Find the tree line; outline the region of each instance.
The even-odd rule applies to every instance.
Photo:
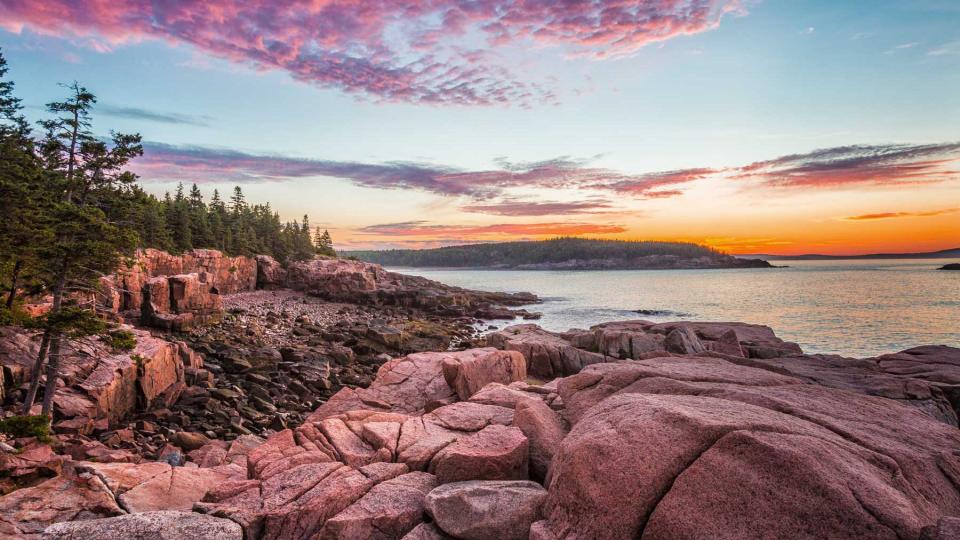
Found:
[[[41,413],[49,419],[60,370],[60,361],[66,342],[94,336],[111,336],[111,327],[83,299],[92,297],[100,277],[111,273],[138,248],[153,247],[177,252],[193,248],[216,248],[235,255],[270,254],[284,263],[313,257],[317,253],[334,256],[330,234],[323,230],[311,232],[308,217],[284,224],[268,204],[248,204],[238,186],[226,202],[215,192],[208,204],[195,185],[187,195],[181,185],[174,194],[159,199],[138,187],[136,175],[125,169],[130,160],[143,154],[141,135],[111,132],[109,137],[96,137],[92,130],[92,113],[97,97],[78,83],[64,84],[65,99],[45,105],[50,118],[40,121],[37,136],[22,113],[22,101],[14,94],[14,83],[6,78],[8,67],[0,50],[0,257],[0,281],[7,295],[0,309],[0,324],[20,323],[40,330],[42,335],[22,413],[28,415],[39,393],[42,373],[46,373]],[[17,312],[18,294],[50,295],[51,307],[42,317],[28,318]],[[112,342],[123,343],[122,336]]]
[[[222,199],[218,190],[214,190],[210,202],[206,202],[198,186],[193,183],[189,194],[181,183],[172,196],[169,192],[161,199],[137,189],[139,210],[134,225],[141,247],[151,247],[177,253],[196,248],[216,249],[232,255],[268,254],[284,264],[294,261],[310,259],[316,255],[336,256],[329,231],[311,228],[308,215],[304,215],[302,221],[282,222],[279,214],[272,209],[269,203],[248,205],[240,186],[235,187],[227,202]]]
[[[685,259],[707,258],[716,259],[730,257],[709,247],[692,243],[643,241],[607,240],[562,237],[548,240],[493,243],[455,246],[418,250],[355,251],[343,253],[366,261],[391,266],[435,267],[506,267],[546,263],[558,263],[571,260],[610,259],[633,259],[650,256],[673,256]]]

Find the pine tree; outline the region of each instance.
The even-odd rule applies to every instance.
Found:
[[[36,248],[44,241],[50,230],[44,219],[42,192],[39,188],[43,181],[43,172],[34,154],[34,143],[29,137],[29,127],[21,112],[21,100],[14,95],[14,82],[3,79],[8,71],[4,57],[0,51],[0,217],[0,267],[1,275],[9,279],[4,307],[12,310],[18,289],[27,284],[36,284],[31,278],[37,271],[39,264]]]
[[[189,209],[191,233],[191,245],[198,247],[211,247],[211,234],[207,207],[203,200],[203,197],[198,186],[193,183],[189,198]]]
[[[32,374],[31,386],[24,403],[24,412],[30,411],[38,388],[41,369],[46,361],[46,378],[42,414],[50,415],[60,370],[62,342],[99,331],[103,324],[92,312],[72,303],[67,296],[68,292],[93,292],[99,277],[115,270],[122,254],[130,252],[137,244],[133,228],[120,228],[117,220],[133,198],[132,186],[137,177],[122,169],[130,159],[143,153],[140,136],[113,133],[109,144],[94,137],[90,130],[90,112],[96,97],[76,82],[66,87],[70,93],[65,101],[49,103],[46,108],[55,117],[40,123],[47,133],[41,144],[41,153],[46,170],[43,187],[51,202],[49,210],[53,241],[40,247],[40,259],[43,263],[42,271],[52,296],[51,310],[43,317],[44,336]]]
[[[240,186],[235,186],[231,200],[231,212],[236,216],[241,215],[246,209],[246,202]]]
[[[315,237],[314,242],[317,254],[325,256],[335,257],[336,253],[333,247],[333,243],[332,238],[328,230],[324,230],[321,234],[320,226],[315,229]]]
[[[189,204],[184,194],[184,189],[182,183],[178,185],[173,201],[167,218],[167,222],[170,229],[174,247],[177,252],[183,252],[193,248],[191,214]]]

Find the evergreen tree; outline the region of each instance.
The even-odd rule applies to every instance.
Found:
[[[167,221],[173,241],[173,245],[176,252],[182,252],[193,248],[191,214],[189,204],[184,194],[183,186],[181,182],[178,186],[176,193],[168,210]]]
[[[7,295],[3,305],[12,310],[18,289],[27,284],[36,285],[31,276],[36,274],[39,264],[37,248],[49,233],[49,228],[44,219],[42,192],[39,188],[44,180],[43,171],[35,155],[33,142],[29,137],[29,127],[21,112],[21,102],[14,94],[14,83],[4,79],[8,70],[4,56],[0,53],[0,214],[3,218],[0,222],[0,275],[9,280],[6,286]]]
[[[191,234],[191,244],[195,246],[206,247],[210,247],[212,243],[211,236],[208,209],[203,200],[202,194],[196,184],[192,184],[189,200],[189,211]]]
[[[328,230],[323,230],[322,234],[321,232],[320,226],[315,229],[314,243],[317,254],[325,256],[335,257],[336,253],[333,247],[333,243],[332,238]]]
[[[40,123],[47,133],[41,144],[41,153],[46,170],[43,186],[50,202],[52,241],[40,247],[41,271],[52,296],[51,308],[42,321],[45,327],[44,337],[32,375],[31,386],[24,404],[24,411],[30,410],[38,388],[41,369],[46,361],[46,380],[42,413],[50,415],[60,370],[60,359],[63,341],[96,332],[103,326],[92,312],[74,303],[68,292],[93,293],[99,277],[115,270],[121,255],[130,251],[136,244],[135,231],[117,226],[117,221],[134,196],[133,187],[136,177],[122,169],[130,159],[143,153],[140,136],[113,133],[109,144],[95,138],[90,130],[90,112],[96,97],[76,82],[66,87],[70,93],[65,100],[48,104],[46,109],[55,117]]]

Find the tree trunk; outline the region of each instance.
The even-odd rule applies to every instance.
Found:
[[[55,335],[51,339],[49,359],[47,364],[45,388],[41,414],[46,415],[52,419],[53,400],[55,396],[57,383],[59,378],[60,361],[61,353],[61,335]]]
[[[23,264],[22,260],[17,260],[13,269],[10,288],[6,304],[7,309],[12,309],[16,295],[18,277]]]
[[[42,368],[44,356],[48,356],[47,369],[47,375],[42,414],[50,414],[53,402],[53,395],[56,389],[56,383],[59,376],[59,367],[61,343],[60,331],[48,328],[43,339],[49,344],[46,349],[41,342],[41,349],[38,354],[36,365],[35,376],[39,386],[39,374]],[[50,314],[55,314],[60,311],[64,292],[66,285],[66,271],[69,265],[69,261],[66,257],[61,264],[60,273],[53,291],[53,299]],[[29,411],[33,404],[36,392],[32,391],[24,402],[24,410]]]
[[[34,402],[39,388],[41,375],[50,342],[50,330],[44,332],[39,351],[31,375],[31,380],[29,389],[23,403],[22,410],[23,415],[29,414]]]

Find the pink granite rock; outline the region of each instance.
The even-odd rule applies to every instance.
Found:
[[[528,538],[530,525],[541,518],[541,508],[548,494],[538,483],[527,481],[469,481],[444,484],[430,492],[426,499],[426,508],[440,529],[458,539],[471,540],[501,539],[506,540],[524,540]]]
[[[511,326],[488,335],[487,342],[492,346],[505,350],[520,352],[525,357],[529,374],[536,377],[551,378],[577,373],[587,365],[607,361],[603,355],[577,348],[564,339],[533,324],[523,324]]]
[[[113,495],[98,477],[87,473],[77,474],[67,473],[48,480],[35,486],[17,490],[0,498],[0,537],[9,538],[38,539],[45,528],[54,523],[114,516],[120,515],[124,513],[115,500]]]
[[[323,539],[341,539],[345,540],[361,538],[372,540],[389,540],[401,538],[422,521],[424,510],[424,498],[437,484],[436,478],[431,474],[420,472],[411,472],[386,481],[375,486],[361,498],[346,509],[327,521],[319,536]]]
[[[527,438],[529,442],[529,452],[530,474],[533,479],[543,482],[546,477],[554,455],[567,433],[567,427],[561,417],[541,400],[525,400],[518,403],[514,417],[514,424]]]
[[[165,540],[242,540],[243,532],[240,525],[232,521],[190,512],[163,511],[132,514],[108,518],[59,523],[50,526],[43,533],[42,540],[123,540],[138,539]]]
[[[471,349],[468,354],[451,355],[442,360],[442,370],[444,378],[449,386],[453,389],[461,400],[466,400],[489,383],[500,383],[505,384],[526,379],[526,367],[523,355],[515,351],[502,351],[492,348]]]
[[[469,480],[524,480],[528,478],[528,440],[518,428],[498,425],[490,425],[474,434],[460,439],[439,451],[432,461],[430,468],[441,483],[457,482]]]
[[[699,377],[682,358],[647,360],[627,371],[620,363],[606,370],[596,366],[570,379],[591,377],[573,384],[559,383],[566,402],[595,403],[582,410],[575,426],[562,443],[552,465],[545,523],[535,526],[537,538],[709,537],[742,539],[761,530],[773,537],[919,537],[921,528],[960,511],[960,493],[943,471],[960,471],[960,458],[953,450],[960,442],[958,431],[896,401],[840,390],[769,378],[770,371],[704,362]]]

